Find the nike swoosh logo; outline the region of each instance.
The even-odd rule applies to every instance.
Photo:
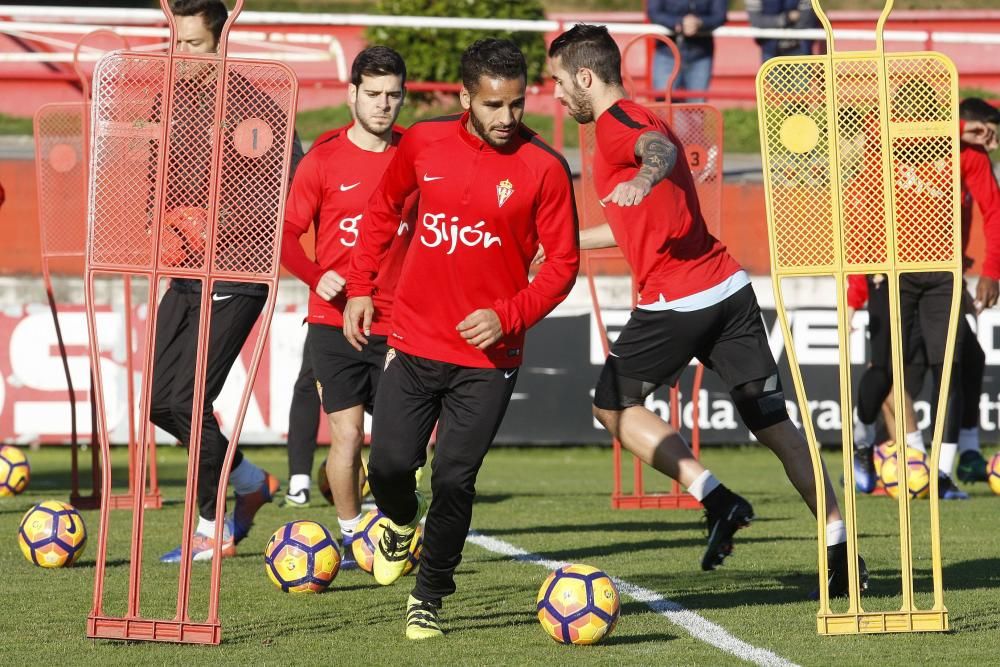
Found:
[[[340,186],[340,190],[341,192],[345,192],[353,189],[359,186],[360,182],[351,185],[347,185],[341,184]]]
[[[423,180],[426,182],[440,180],[444,178],[443,176],[429,176],[426,172],[423,177]]]
[[[75,534],[77,530],[75,523],[71,518],[68,523],[69,524],[66,529],[66,532],[70,534]]]
[[[504,374],[505,379],[509,379],[515,375],[518,369],[516,368],[509,371],[505,371]]]
[[[223,301],[231,298],[235,295],[225,295],[213,294],[212,296],[212,300],[215,301]]]

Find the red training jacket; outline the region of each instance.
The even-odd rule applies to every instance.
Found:
[[[330,301],[323,300],[314,290],[325,271],[332,270],[346,278],[352,252],[357,242],[359,225],[369,198],[379,183],[400,142],[402,129],[394,129],[392,142],[385,152],[370,152],[357,146],[347,137],[348,126],[323,134],[303,159],[295,176],[286,206],[281,257],[282,265],[311,288],[307,322],[342,327],[346,297],[343,291]],[[401,221],[397,215],[394,240],[383,260],[378,287],[375,293],[376,313],[371,329],[378,335],[389,335],[393,292],[412,231],[412,217],[408,219]],[[315,261],[308,258],[299,240],[310,225],[315,226]]]
[[[348,297],[371,295],[382,270],[378,259],[395,235],[404,202],[412,192],[419,192],[417,227],[404,262],[394,304],[390,345],[408,354],[467,367],[486,368],[514,368],[522,363],[524,333],[566,298],[575,281],[579,263],[578,228],[571,177],[566,161],[523,125],[508,145],[496,150],[466,130],[468,113],[421,122],[408,129],[376,192],[369,201],[348,276]],[[504,336],[488,350],[480,351],[462,338],[456,326],[475,310],[491,308],[498,314]],[[545,247],[546,260],[530,284],[527,271],[540,243]]]

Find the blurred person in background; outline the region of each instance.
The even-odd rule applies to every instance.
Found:
[[[745,6],[751,27],[762,29],[807,29],[817,27],[818,23],[811,6],[811,0],[745,0]],[[758,38],[756,40],[761,49],[762,63],[776,56],[803,56],[812,54],[812,41],[786,38]]]
[[[664,26],[673,32],[672,38],[680,51],[681,65],[673,86],[674,90],[695,91],[707,90],[711,79],[714,53],[714,41],[712,32],[726,23],[727,0],[647,0],[647,15],[650,22]],[[653,61],[653,87],[658,90],[664,89],[674,65],[674,56],[665,44],[656,43]],[[704,98],[690,98],[682,100],[688,102],[703,102]]]

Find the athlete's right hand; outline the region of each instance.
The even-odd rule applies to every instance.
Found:
[[[368,343],[367,336],[371,335],[371,325],[374,311],[373,300],[368,296],[360,296],[348,299],[343,314],[344,325],[343,332],[346,339],[356,350],[362,351],[362,346]]]
[[[335,298],[343,289],[346,283],[345,279],[339,274],[332,270],[327,270],[321,277],[315,288],[316,293],[324,300],[329,301]]]

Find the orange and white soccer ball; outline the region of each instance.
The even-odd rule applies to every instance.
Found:
[[[368,512],[364,515],[355,530],[352,546],[352,551],[359,568],[368,573],[372,573],[373,569],[375,551],[384,529],[385,523],[388,519],[379,510],[375,509]],[[420,555],[422,551],[422,526],[418,525],[411,543],[407,562],[404,568],[403,575],[410,574],[419,563]]]
[[[994,494],[1000,495],[1000,452],[998,452],[990,459],[987,470],[987,479],[990,487]]]
[[[0,445],[0,497],[14,496],[24,491],[30,480],[30,468],[27,458],[19,448],[9,445]]]
[[[338,545],[327,529],[319,523],[305,520],[288,522],[272,535],[265,548],[265,569],[272,583],[283,591],[289,593],[320,593],[328,587],[339,571],[341,559]]]
[[[536,601],[538,619],[546,633],[556,641],[565,644],[589,645],[599,642],[612,632],[620,616],[620,596],[611,578],[603,572],[591,566],[575,564],[561,567],[550,574],[541,586]]]
[[[925,498],[929,495],[931,475],[927,457],[924,453],[912,448],[906,448],[907,470],[907,481],[910,497],[914,499]],[[897,452],[894,451],[881,465],[881,478],[886,491],[892,498],[898,498],[899,488],[899,464]]]
[[[66,567],[75,563],[84,550],[87,538],[87,531],[80,513],[71,505],[58,501],[46,501],[35,505],[23,516],[18,531],[18,543],[23,554],[28,561],[38,566],[48,568]]]

